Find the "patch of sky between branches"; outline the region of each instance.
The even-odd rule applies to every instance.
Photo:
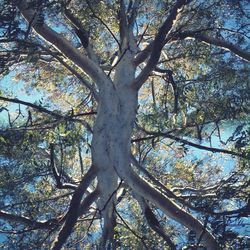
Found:
[[[1,96],[9,98],[16,98],[27,102],[39,104],[41,102],[43,95],[43,93],[33,88],[29,88],[28,92],[27,90],[24,81],[19,81],[17,82],[13,80],[14,75],[15,77],[15,72],[12,72],[0,79],[0,90]],[[2,105],[7,108],[12,118],[15,117],[18,112],[19,108],[19,104],[8,102],[2,102],[1,100],[1,104],[0,109]],[[0,114],[0,126],[4,126],[7,125],[8,121],[8,114],[4,109]],[[25,115],[26,111],[26,106],[22,105],[20,105],[20,109]]]
[[[203,159],[206,161],[211,161],[212,156],[212,160],[211,164],[215,166],[215,165],[222,166],[222,176],[226,177],[228,175],[233,171],[236,165],[236,158],[228,154],[220,153],[215,153],[209,152],[205,150],[200,149],[191,147],[186,145],[187,149],[188,147],[189,153],[184,157],[188,160],[193,161],[191,160],[196,160],[198,161]],[[220,139],[217,134],[213,134],[211,137],[211,141],[207,140],[202,140],[201,142],[198,140],[193,142],[203,146],[212,147],[220,149],[228,149],[229,145],[229,143],[226,144],[228,145],[224,145],[223,142],[226,142],[232,135],[238,125],[243,122],[239,121],[235,122],[229,121],[230,122],[225,122],[221,124],[221,130]],[[210,125],[211,126],[206,126],[205,130],[206,130],[208,134],[213,130],[212,126]],[[183,138],[189,140],[191,139],[189,138]]]

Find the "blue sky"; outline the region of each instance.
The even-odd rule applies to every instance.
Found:
[[[25,83],[22,81],[18,81],[13,80],[14,74],[14,72],[11,72],[11,73],[4,77],[0,80],[0,93],[5,97],[13,98],[17,98],[21,100],[29,102],[34,103],[40,100],[43,96],[43,95],[40,91],[33,89],[28,94],[25,88]],[[19,108],[19,104],[13,104],[5,102],[0,101],[0,103],[3,103],[8,106],[6,106],[10,113],[14,117]],[[4,109],[0,114],[0,126],[4,124],[8,124],[8,115],[7,113]],[[21,110],[25,112],[25,106],[21,105],[20,106]]]

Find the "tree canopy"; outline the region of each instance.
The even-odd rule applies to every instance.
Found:
[[[1,249],[208,249],[249,249],[249,218],[250,210],[249,189],[250,131],[249,118],[250,96],[249,66],[250,56],[250,6],[247,0],[167,0],[163,1],[131,0],[0,0],[0,168],[0,203]],[[12,86],[21,87],[23,95],[11,91]]]

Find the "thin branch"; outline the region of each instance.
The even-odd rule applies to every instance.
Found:
[[[11,98],[0,96],[0,100],[9,102],[14,103],[21,104],[32,108],[38,111],[39,112],[47,114],[52,116],[58,119],[60,119],[70,121],[79,122],[83,124],[86,128],[91,131],[91,129],[88,123],[87,123],[83,120],[75,118],[71,116],[65,116],[53,111],[47,109],[39,105],[34,104],[29,102],[23,101],[16,98]]]
[[[195,143],[192,142],[185,139],[180,138],[176,136],[170,134],[170,132],[158,132],[146,131],[145,129],[141,128],[147,135],[159,137],[163,137],[168,138],[180,143],[194,147],[199,149],[208,151],[214,153],[220,153],[227,154],[240,157],[246,159],[250,160],[250,156],[247,155],[243,153],[239,153],[232,151],[224,149],[217,148],[205,146]],[[136,141],[140,140],[140,138],[134,140],[136,140]],[[147,137],[146,139],[148,139]]]
[[[247,61],[250,61],[250,52],[247,51],[240,48],[240,47],[233,44],[228,41],[218,38],[207,35],[202,34],[197,31],[188,31],[186,32],[180,33],[180,34],[176,36],[180,38],[180,39],[184,39],[190,37],[192,37],[199,41],[205,42],[212,45],[218,46],[222,48],[227,49],[236,55],[243,59]]]
[[[105,27],[109,32],[116,42],[118,45],[120,49],[121,46],[118,40],[114,34],[105,22],[98,16],[96,14],[93,8],[92,7],[92,6],[89,0],[85,1],[87,2],[88,6],[90,9],[94,17],[100,21]]]
[[[85,79],[72,67],[67,63],[59,56],[55,53],[53,52],[49,49],[44,46],[43,46],[39,44],[34,44],[36,45],[48,53],[52,56],[67,69],[75,76],[77,77],[86,88],[90,90],[90,91],[93,95],[96,101],[98,101],[98,93],[92,84],[90,83]]]
[[[86,88],[90,90],[90,91],[98,102],[98,94],[93,85],[91,84],[85,79],[71,66],[67,63],[58,55],[62,54],[57,52],[52,51],[48,48],[40,44],[32,42],[22,40],[18,39],[10,39],[12,40],[6,39],[1,39],[1,42],[7,42],[9,43],[14,42],[18,43],[22,45],[23,44],[27,46],[36,46],[40,48],[46,52],[54,58],[60,63],[67,69],[75,76],[77,77]]]
[[[6,205],[0,208],[1,209],[9,208],[13,208],[17,206],[24,205],[29,205],[37,203],[43,203],[47,201],[54,201],[68,196],[73,195],[74,192],[70,192],[62,195],[55,196],[50,198],[40,200],[30,201],[20,202],[12,204]]]
[[[82,44],[85,49],[89,46],[89,36],[87,32],[84,28],[80,21],[74,16],[70,10],[66,8],[64,11],[64,13],[66,17],[72,25],[76,30],[76,33],[77,35],[80,39]],[[79,31],[80,33],[80,34],[78,33]]]
[[[84,169],[82,156],[81,149],[80,145],[78,145],[78,151],[79,161],[81,172],[81,176],[83,176]]]
[[[153,136],[149,136],[138,138],[132,139],[131,142],[138,142],[142,141],[155,139],[156,138],[161,136],[157,135],[151,135]]]
[[[172,192],[168,189],[149,172],[139,164],[139,163],[133,155],[131,155],[131,160],[133,165],[146,175],[153,183],[155,185],[159,188],[160,188],[160,191],[165,193],[169,198],[173,198],[177,200],[179,200],[177,196]]]
[[[62,183],[61,176],[58,172],[58,171],[55,165],[54,158],[55,158],[54,153],[54,144],[51,143],[50,146],[50,161],[53,174],[56,181],[57,187],[57,188],[62,189],[71,189],[75,190],[77,187],[77,185],[76,184],[68,183]]]
[[[98,58],[91,45],[89,39],[89,35],[87,31],[84,28],[82,24],[76,17],[69,9],[65,9],[65,15],[66,17],[70,22],[73,26],[77,35],[78,36],[90,59],[91,59],[96,63],[100,62],[99,61]]]
[[[146,249],[150,250],[149,249],[146,244],[144,238],[137,234],[138,233],[134,231],[127,223],[118,212],[115,207],[114,209],[117,215],[121,220],[127,229],[131,232],[132,232],[132,233],[136,238],[140,239],[145,248]]]
[[[220,153],[227,154],[240,157],[249,160],[250,158],[248,155],[224,149],[217,148],[205,146],[191,142],[187,140],[181,138],[168,134],[161,133],[161,136],[165,137],[184,144],[187,145],[203,150],[205,150],[214,153]]]
[[[170,190],[173,192],[178,192],[183,193],[185,192],[200,193],[208,192],[218,189],[219,185],[217,184],[218,185],[214,185],[206,188],[198,189],[191,187],[175,187]]]
[[[127,51],[127,50],[126,48],[120,56],[116,63],[111,67],[109,71],[108,76],[110,76],[110,75],[113,70],[119,63],[122,59]]]
[[[170,70],[164,70],[166,74],[165,76],[165,80],[171,84],[173,90],[174,98],[174,108],[173,113],[176,114],[178,113],[178,108],[179,110],[178,106],[179,92],[178,87],[173,77],[173,72]],[[160,70],[156,68],[155,71]]]
[[[34,229],[46,229],[50,228],[55,224],[58,222],[59,218],[50,219],[46,221],[39,221],[28,218],[24,216],[15,215],[2,210],[0,210],[0,219],[5,220],[6,220],[9,222],[17,222],[33,228]]]
[[[21,104],[35,109],[40,112],[48,114],[57,118],[65,118],[64,116],[57,113],[53,111],[51,111],[41,106],[28,102],[20,100],[16,98],[9,98],[1,96],[0,95],[0,100],[1,100],[13,103]]]

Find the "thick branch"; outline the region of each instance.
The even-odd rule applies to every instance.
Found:
[[[209,192],[215,190],[217,190],[219,186],[218,184],[205,188],[198,189],[191,187],[175,187],[170,190],[173,192],[178,192],[183,193],[187,192],[192,193],[204,193]]]
[[[66,241],[70,234],[76,222],[78,217],[78,213],[77,212],[80,206],[81,200],[84,193],[87,189],[91,182],[96,176],[97,171],[95,167],[93,166],[92,166],[83,178],[75,192],[70,203],[70,206],[68,212],[66,216],[66,220],[62,228],[59,233],[58,237],[57,238],[54,242],[51,248],[53,250],[60,250],[63,245]]]
[[[176,250],[175,244],[174,244],[170,238],[165,232],[163,228],[160,224],[158,220],[151,209],[147,203],[144,198],[138,195],[135,195],[136,198],[146,219],[148,223],[152,230],[153,230],[163,238],[169,246],[171,250]]]
[[[159,191],[133,171],[132,167],[127,166],[121,164],[116,166],[119,177],[124,180],[124,182],[128,184],[134,192],[143,197],[147,200],[151,202],[156,206],[162,210],[165,214],[169,216],[176,221],[180,223],[190,229],[195,231],[197,235],[200,235],[203,230],[203,226],[198,219],[197,219],[183,209],[174,202]],[[218,244],[212,234],[208,231],[206,231],[203,238],[203,241],[207,247],[208,250],[218,250],[219,248]]]
[[[128,26],[126,14],[124,0],[119,0],[120,4],[120,10],[118,14],[119,19],[120,23],[119,21],[120,35],[121,43],[124,47],[123,41],[124,42],[125,37],[129,36],[128,35]]]
[[[78,212],[78,216],[80,217],[85,214],[87,210],[93,202],[95,202],[99,196],[100,193],[98,189],[96,188],[94,191],[87,195],[85,199],[82,202],[79,207]]]
[[[190,229],[196,231],[196,234],[199,235],[203,232],[204,228],[200,221],[187,212],[185,211],[174,202],[162,194],[154,188],[148,183],[142,179],[131,170],[129,172],[129,177],[125,176],[122,176],[125,181],[127,181],[131,188],[137,193],[154,204],[161,209],[164,213],[185,226]],[[214,237],[206,230],[204,234],[203,241],[207,247],[208,250],[220,250],[219,246]]]
[[[153,47],[153,42],[151,43],[144,49],[140,52],[138,54],[134,60],[134,64],[137,66],[146,60],[150,55],[151,51]]]
[[[54,46],[58,50],[61,52],[74,63],[77,65],[93,79],[97,83],[102,82],[102,79],[105,79],[107,77],[100,67],[87,57],[79,53],[79,51],[66,39],[61,35],[50,28],[45,24],[40,24],[38,20],[39,19],[35,18],[32,23],[33,29],[43,38]],[[17,5],[20,11],[24,17],[30,23],[34,15],[35,11],[28,7],[27,1],[18,1]]]
[[[139,89],[142,85],[147,79],[151,72],[155,67],[160,57],[161,51],[166,41],[165,39],[167,34],[168,34],[172,27],[175,19],[176,19],[178,12],[179,9],[184,6],[187,2],[187,0],[178,0],[171,10],[168,17],[160,28],[153,42],[151,53],[148,61],[146,65],[142,71],[135,80],[134,83],[135,88]]]
[[[103,220],[103,224],[102,235],[99,246],[100,246],[101,249],[108,249],[109,247],[109,246],[113,245],[114,241],[114,234],[115,230],[114,229],[116,225],[116,216],[114,212],[114,205],[113,203],[109,203],[106,207],[102,213]]]
[[[133,5],[132,8],[131,14],[129,20],[129,25],[130,29],[134,27],[134,24],[136,20],[138,10],[140,6],[141,2],[141,0],[135,0]]]
[[[116,217],[114,207],[115,209],[117,191],[118,191],[122,184],[122,179],[119,184],[114,191],[110,194],[108,198],[106,197],[105,203],[101,209],[99,209],[99,213],[101,213],[103,220],[102,238],[101,239],[100,244],[99,244],[101,249],[106,249],[110,247],[108,246],[115,245],[115,241],[114,236],[115,231],[114,229],[116,225]],[[102,190],[100,193],[100,197],[102,197]]]

